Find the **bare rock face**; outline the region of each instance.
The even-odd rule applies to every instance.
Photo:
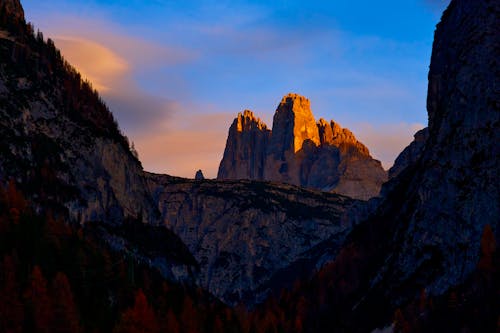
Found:
[[[1,30],[10,29],[10,38],[0,38],[0,131],[2,138],[0,145],[0,176],[3,181],[13,178],[27,195],[32,194],[34,203],[46,206],[54,205],[53,209],[64,210],[77,222],[92,221],[103,221],[115,223],[129,217],[142,219],[146,222],[154,222],[158,215],[150,195],[146,190],[141,163],[131,154],[126,138],[121,133],[111,113],[89,86],[82,83],[78,74],[64,62],[52,43],[40,44],[33,35],[31,30],[24,22],[24,13],[19,1],[9,0],[0,3]],[[19,47],[23,49],[22,53],[17,52]]]
[[[498,65],[500,42],[500,2],[495,0],[472,1],[464,0],[454,0],[450,4],[436,30],[430,66],[427,105],[429,120],[429,135],[419,159],[413,166],[412,184],[409,188],[407,198],[413,198],[407,208],[408,218],[406,234],[413,241],[405,242],[397,257],[394,273],[401,272],[400,278],[419,277],[419,269],[430,260],[437,260],[439,274],[431,275],[429,290],[438,293],[453,285],[460,283],[474,268],[478,260],[481,235],[486,224],[490,224],[498,237],[500,230],[500,150],[500,96],[497,91],[500,80],[500,69]]]
[[[170,232],[153,227],[160,223],[160,214],[148,188],[141,164],[130,150],[127,138],[123,136],[111,113],[94,90],[81,80],[80,75],[63,60],[53,43],[45,42],[33,35],[32,28],[25,24],[20,3],[14,0],[2,1],[0,3],[0,138],[0,186],[11,180],[40,214],[49,211],[56,216],[64,216],[68,221],[84,224],[86,228],[95,224],[103,240],[115,250],[127,251],[131,246],[138,250],[134,255],[137,260],[157,267],[166,278],[190,283],[194,281],[191,272],[196,270],[196,264],[177,236]],[[135,222],[143,232],[123,232],[127,222]],[[142,240],[156,234],[156,241],[145,244]]]
[[[243,302],[250,304],[262,301],[272,288],[273,280],[279,280],[278,288],[291,284],[302,274],[310,272],[332,258],[363,210],[364,203],[331,193],[312,191],[289,185],[245,180],[231,181],[218,181],[208,180],[201,182],[162,175],[147,174],[149,187],[161,212],[163,224],[177,234],[188,247],[200,266],[199,284],[225,302],[233,305]],[[325,245],[330,251],[313,251]],[[299,262],[301,269],[290,269]]]
[[[245,178],[258,179],[263,179],[264,164],[266,148],[269,142],[271,132],[268,130],[266,125],[249,110],[245,110],[243,113],[239,113],[230,128],[223,159],[221,162],[218,173],[218,179],[241,179]]]
[[[315,150],[320,143],[318,131],[315,120],[310,108],[310,103],[308,99],[296,94],[287,94],[279,104],[273,119],[273,129],[269,146],[267,150],[266,159],[264,165],[264,179],[284,182],[296,185],[301,185],[306,177],[302,166],[304,159],[307,159],[308,152]]]
[[[436,29],[429,75],[427,106],[429,117],[429,128],[416,136],[417,143],[412,143],[403,157],[404,164],[415,157],[415,161],[407,165],[402,172],[394,171],[397,175],[387,183],[382,202],[369,230],[387,230],[379,236],[378,244],[390,244],[389,252],[379,256],[385,261],[371,285],[380,284],[380,289],[394,302],[394,295],[402,295],[402,290],[416,292],[424,285],[429,294],[442,294],[452,287],[463,283],[474,270],[479,260],[481,236],[486,225],[490,225],[498,240],[500,235],[500,148],[500,109],[498,51],[500,47],[500,2],[493,0],[474,1],[462,0],[452,0]]]
[[[355,138],[352,132],[332,121],[329,123],[322,119],[317,123],[312,113],[309,99],[296,94],[287,94],[281,101],[277,108],[273,121],[273,129],[271,133],[259,120],[259,126],[239,127],[235,125],[243,122],[240,114],[231,127],[224,155],[219,170],[218,179],[251,179],[275,181],[333,192],[365,200],[378,195],[381,185],[386,181],[387,176],[380,163],[371,157],[367,148]],[[235,134],[235,128],[241,128],[244,134]],[[240,137],[258,138],[258,140],[241,140]],[[264,136],[260,128],[265,128]]]
[[[414,137],[414,141],[399,154],[395,161],[393,166],[389,169],[388,174],[390,179],[394,178],[401,173],[404,169],[410,165],[412,165],[417,161],[421,154],[429,135],[428,128],[425,128],[415,133]]]

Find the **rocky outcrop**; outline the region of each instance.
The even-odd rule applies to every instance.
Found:
[[[390,180],[398,175],[407,167],[414,164],[419,159],[426,142],[428,138],[429,134],[428,128],[424,128],[416,133],[415,132],[414,139],[409,146],[404,149],[398,156],[395,161],[393,166],[389,169],[388,173]]]
[[[441,295],[464,282],[476,268],[479,260],[481,237],[486,225],[490,225],[496,238],[500,239],[500,149],[500,109],[498,52],[500,48],[500,3],[496,1],[452,0],[436,29],[430,66],[427,105],[429,117],[428,136],[418,154],[408,154],[417,158],[384,186],[383,196],[375,214],[357,230],[357,234],[350,246],[368,254],[366,267],[376,268],[366,284],[370,286],[357,305],[360,318],[380,305],[382,300],[394,308],[417,295],[424,288],[429,295]],[[373,316],[378,317],[390,315],[386,313]]]
[[[224,154],[224,158],[221,162],[218,172],[217,179],[263,179],[265,156],[271,133],[267,126],[249,110],[245,110],[243,113],[239,113],[230,128]]]
[[[272,132],[248,110],[243,115],[239,114],[230,129],[225,151],[219,168],[218,179],[250,179],[276,181],[311,188],[334,192],[365,200],[378,195],[381,185],[386,181],[387,176],[380,163],[371,157],[367,148],[355,138],[352,132],[332,121],[329,123],[322,119],[317,123],[312,113],[309,99],[296,94],[287,94],[281,101],[274,116]]]
[[[497,63],[500,46],[500,2],[491,0],[477,1],[453,0],[445,12],[436,30],[430,67],[427,104],[429,119],[429,136],[418,160],[412,164],[413,171],[408,174],[411,183],[402,194],[408,201],[395,215],[404,213],[407,222],[400,226],[405,232],[398,232],[402,237],[401,249],[394,258],[390,275],[400,281],[425,278],[430,293],[441,293],[451,286],[461,283],[475,267],[478,260],[481,235],[486,224],[490,224],[498,237],[500,233],[500,153],[500,121],[498,85],[500,81],[500,68]],[[436,269],[432,272],[422,269],[432,261]]]
[[[200,284],[228,304],[237,304],[242,301],[251,304],[262,300],[270,291],[276,275],[299,262],[301,269],[295,268],[279,279],[280,283],[275,288],[283,287],[287,281],[291,284],[302,274],[306,274],[331,259],[353,225],[353,221],[359,220],[363,210],[360,202],[330,193],[310,191],[290,185],[251,181],[205,181],[201,182],[162,175],[148,174],[148,183],[161,212],[163,223],[181,237],[200,265]],[[316,247],[327,246],[330,251],[312,251]]]
[[[202,170],[198,170],[195,175],[195,180],[204,180],[205,178],[203,174]]]
[[[0,147],[0,187],[12,179],[37,212],[63,218],[74,223],[98,225],[99,235],[113,248],[160,270],[167,279],[193,284],[196,277],[196,263],[180,239],[161,225],[161,230],[154,226],[160,224],[160,213],[148,189],[141,164],[130,150],[127,138],[122,135],[112,115],[95,91],[86,83],[82,81],[80,75],[63,60],[53,43],[41,41],[41,35],[35,36],[31,28],[25,24],[22,8],[17,0],[0,2],[0,33],[8,30],[8,34],[0,34]],[[133,231],[127,231],[127,226],[132,226]]]

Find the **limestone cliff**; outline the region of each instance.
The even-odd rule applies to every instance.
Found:
[[[239,113],[230,128],[224,155],[225,157],[220,165],[218,173],[218,179],[241,179],[249,177],[252,179],[262,179],[264,170],[263,165],[265,158],[266,148],[269,142],[270,136],[270,130],[268,130],[266,125],[249,110],[245,110],[243,113]]]
[[[147,173],[148,184],[161,212],[163,223],[183,240],[200,265],[200,284],[227,304],[237,304],[242,301],[251,304],[263,300],[273,287],[273,279],[281,272],[299,262],[301,268],[292,269],[279,279],[278,289],[320,266],[327,260],[331,260],[343,240],[363,213],[363,203],[330,193],[312,191],[289,185],[254,181],[197,181]],[[323,247],[330,250],[312,251],[315,247]]]
[[[34,35],[31,27],[24,22],[24,14],[18,0],[1,0],[0,8],[0,187],[11,179],[39,213],[60,216],[75,224],[93,222],[110,228],[120,226],[126,221],[146,222],[153,225],[158,224],[160,215],[147,187],[141,164],[130,151],[127,138],[122,135],[113,116],[97,94],[63,58],[52,42],[43,40],[40,34]],[[164,275],[171,279],[192,280],[189,271],[193,264],[182,259],[187,257],[178,237],[164,230],[160,251],[151,250],[157,245],[149,247],[148,263],[155,262]],[[102,232],[103,237],[114,249],[126,251],[131,241],[118,233]],[[135,258],[143,257],[147,254],[136,252]],[[166,243],[175,245],[170,247]]]
[[[387,176],[380,163],[371,157],[367,148],[355,138],[352,132],[332,121],[329,123],[322,119],[317,123],[312,113],[309,99],[296,94],[287,94],[281,101],[274,116],[272,133],[259,121],[259,126],[237,127],[236,124],[241,123],[242,116],[238,115],[230,130],[224,155],[220,165],[218,179],[253,179],[275,181],[334,192],[365,200],[378,195],[381,185],[386,181]],[[258,138],[253,140],[240,140],[245,137]],[[237,132],[240,127],[242,132]]]
[[[500,80],[500,69],[498,62],[500,43],[500,2],[493,0],[474,1],[454,0],[449,5],[436,29],[429,73],[427,106],[429,118],[429,135],[417,161],[411,165],[412,170],[402,177],[410,181],[399,194],[406,198],[405,205],[392,211],[393,216],[405,216],[406,223],[398,225],[401,230],[394,234],[400,235],[401,247],[394,257],[388,274],[396,281],[426,279],[429,292],[439,293],[461,282],[475,267],[478,260],[481,235],[486,224],[490,224],[498,237],[500,233],[500,152],[500,98],[498,87]],[[435,271],[422,270],[430,261],[435,265]]]
[[[479,262],[481,238],[486,225],[490,226],[496,238],[500,239],[500,149],[500,96],[498,92],[500,73],[498,58],[500,47],[500,2],[493,0],[476,1],[452,0],[436,29],[429,73],[427,105],[429,120],[428,130],[417,135],[416,140],[403,154],[404,170],[399,172],[384,186],[382,198],[375,214],[358,228],[349,247],[366,254],[365,262],[355,269],[364,270],[364,285],[368,286],[355,301],[358,317],[353,323],[371,313],[373,318],[389,317],[392,313],[384,313],[384,309],[397,307],[409,299],[415,298],[424,287],[428,295],[441,295],[464,283],[475,270]],[[466,302],[462,294],[460,302]]]

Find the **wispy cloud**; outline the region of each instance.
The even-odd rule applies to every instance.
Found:
[[[94,20],[86,21],[76,18],[69,23],[66,18],[61,18],[52,28],[55,32],[49,32],[65,58],[83,74],[101,94],[119,121],[121,127],[131,136],[138,132],[155,130],[168,120],[169,116],[179,108],[178,101],[162,94],[154,94],[141,87],[136,79],[149,71],[176,65],[193,59],[194,55],[177,48],[171,48],[124,35],[116,31],[115,28]],[[65,31],[64,35],[56,33],[58,31]]]
[[[425,88],[401,84],[401,74],[416,57],[415,52],[423,47],[375,36],[362,36],[340,31],[328,22],[314,16],[296,13],[295,7],[284,13],[272,13],[266,6],[234,4],[230,2],[211,1],[195,4],[157,0],[164,7],[186,6],[190,9],[181,13],[165,11],[165,16],[152,27],[142,19],[141,23],[127,21],[121,25],[113,24],[112,12],[87,17],[63,13],[39,16],[47,21],[41,27],[46,36],[53,38],[65,57],[85,75],[101,93],[127,135],[134,141],[146,170],[193,177],[196,170],[201,168],[207,177],[215,177],[223,153],[229,125],[236,114],[246,108],[253,109],[271,125],[272,114],[283,93],[296,91],[307,95],[315,106],[314,112],[317,117],[327,117],[332,108],[339,111],[338,121],[348,120],[351,128],[386,168],[391,166],[395,157],[412,139],[413,133],[424,125],[407,123],[409,114],[420,112],[425,115]],[[98,13],[95,2],[90,13]],[[359,119],[373,123],[359,125]],[[427,66],[427,59],[423,59],[422,69]],[[294,6],[302,8],[303,4],[297,1]],[[290,19],[282,19],[288,15],[295,15]],[[387,57],[388,49],[394,56]],[[73,3],[65,2],[69,8]]]
[[[59,36],[54,38],[57,47],[61,49],[65,57],[73,66],[79,70],[83,77],[89,80],[99,92],[104,93],[117,89],[116,84],[129,74],[130,67],[126,60],[122,58],[112,50],[104,46],[93,41],[77,37],[65,36]]]

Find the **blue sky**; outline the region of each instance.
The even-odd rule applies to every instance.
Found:
[[[290,91],[309,97],[316,118],[332,119],[349,128],[369,147],[373,155],[389,168],[399,151],[411,141],[413,133],[427,124],[426,101],[427,77],[434,29],[447,2],[442,0],[370,1],[180,1],[158,0],[145,1],[23,0],[27,19],[55,41],[67,59],[89,78],[107,101],[125,133],[135,142],[146,170],[190,177],[200,168],[210,177],[214,177],[222,155],[229,125],[238,112],[250,108],[270,126],[274,111],[282,96]]]

